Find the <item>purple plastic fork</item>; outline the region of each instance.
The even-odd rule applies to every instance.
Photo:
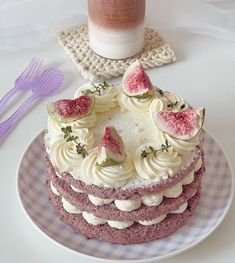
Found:
[[[0,114],[3,112],[11,99],[17,92],[22,91],[26,91],[32,88],[33,84],[33,83],[42,71],[42,67],[43,61],[35,58],[33,58],[29,64],[21,74],[15,81],[14,87],[9,91],[5,94],[5,95],[0,101]]]
[[[15,126],[19,120],[23,117],[36,102],[45,97],[51,96],[52,95],[59,89],[63,82],[64,77],[62,72],[54,68],[50,68],[46,70],[37,78],[37,80],[32,88],[33,93],[15,112],[7,119],[1,123],[0,124],[0,140],[3,140],[10,132]]]

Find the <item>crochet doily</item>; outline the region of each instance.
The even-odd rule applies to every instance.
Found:
[[[145,69],[151,68],[162,65],[170,63],[175,61],[175,57],[174,53],[169,46],[165,43],[163,39],[158,32],[153,29],[149,28],[145,28],[145,43],[143,51],[135,56],[127,59],[114,60],[101,57],[93,52],[89,46],[88,35],[88,29],[86,25],[82,25],[74,28],[68,29],[58,33],[57,37],[59,43],[72,60],[77,68],[85,79],[89,79],[91,81],[107,79],[123,75],[128,66],[132,63],[138,58]]]

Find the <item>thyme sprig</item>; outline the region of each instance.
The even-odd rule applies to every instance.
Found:
[[[166,151],[167,153],[168,151],[168,149],[172,146],[168,144],[168,140],[165,140],[165,144],[162,144],[160,149],[157,149],[157,150],[152,147],[153,146],[148,146],[148,149],[142,150],[141,152],[141,156],[142,158],[146,158],[149,154],[154,154],[155,158],[156,157],[156,153],[161,151],[162,152]]]
[[[179,102],[177,101],[174,102],[165,95],[164,91],[158,88],[155,90],[160,93],[159,94],[167,100],[169,104],[167,106],[168,108],[172,108],[172,109],[177,106],[178,106]],[[182,110],[185,108],[185,104],[182,104],[180,107],[181,111]]]
[[[89,89],[85,90],[82,91],[83,96],[84,95],[93,94],[97,93],[98,96],[101,96],[102,91],[106,89],[106,88],[110,86],[106,81],[101,82],[103,83],[96,84],[92,84],[92,88],[93,86],[94,90]]]
[[[75,136],[70,133],[72,133],[72,129],[71,126],[67,126],[62,128],[61,129],[61,130],[64,134],[64,139],[66,139],[66,142],[74,141],[76,144],[76,149],[77,153],[83,157],[84,158],[85,158],[87,154],[88,155],[87,151],[85,149],[85,144],[81,144],[81,143],[77,141],[78,137],[79,136]]]

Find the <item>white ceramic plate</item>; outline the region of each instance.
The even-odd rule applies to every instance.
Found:
[[[203,177],[201,198],[194,215],[187,223],[187,224],[171,235],[160,240],[146,243],[130,245],[121,245],[95,240],[88,240],[84,236],[76,234],[71,228],[62,222],[54,211],[48,199],[45,183],[46,175],[44,160],[45,153],[43,143],[43,131],[30,143],[23,156],[18,169],[17,188],[19,199],[24,209],[31,220],[40,230],[53,240],[65,247],[84,256],[94,259],[101,262],[108,261],[137,262],[154,261],[161,260],[180,253],[194,246],[203,240],[217,228],[227,213],[232,201],[234,185],[233,177],[231,169],[227,160],[219,145],[210,135],[206,133],[205,142],[206,175]]]

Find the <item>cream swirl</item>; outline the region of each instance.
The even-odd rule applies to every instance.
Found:
[[[137,112],[147,112],[149,109],[150,105],[154,98],[154,95],[153,97],[149,97],[141,99],[132,97],[128,97],[128,96],[122,93],[119,97],[119,103],[121,107],[121,109],[126,110]]]
[[[196,150],[195,149],[195,147],[200,144],[200,133],[195,136],[192,138],[188,140],[183,140],[175,138],[167,134],[168,133],[159,132],[159,138],[161,138],[161,142],[164,143],[167,139],[168,141],[168,142],[175,150],[181,154],[184,154],[190,151]]]
[[[85,158],[83,164],[82,162],[81,172],[84,176],[89,177],[94,184],[98,186],[105,187],[109,186],[114,187],[120,187],[125,185],[133,176],[134,175],[133,170],[133,165],[132,165],[130,160],[126,160],[123,164],[113,166],[103,167],[99,165],[97,165],[97,148],[94,148],[89,155]]]
[[[162,179],[167,179],[167,178],[172,176],[176,170],[181,166],[182,160],[181,158],[176,151],[172,150],[168,150],[168,152],[162,152],[160,151],[155,154],[152,153],[148,154],[144,159],[141,155],[141,151],[148,145],[145,145],[145,147],[142,146],[137,149],[134,160],[135,167],[140,177],[144,178],[145,179],[156,181],[160,181]]]
[[[77,144],[73,141],[66,142],[66,141],[63,137],[63,136],[58,135],[60,136],[54,136],[53,142],[51,142],[49,153],[52,164],[61,171],[67,171],[80,170],[82,162],[83,162],[84,158],[80,155],[78,155],[76,148]],[[94,138],[92,133],[87,130],[89,129],[77,129],[76,132],[73,132],[73,135],[78,136],[77,142],[82,143],[80,144],[85,144],[85,148],[87,152],[88,151],[93,147],[94,143]]]
[[[72,130],[80,129],[81,128],[89,128],[94,127],[95,123],[97,119],[96,115],[94,111],[91,111],[93,112],[89,115],[81,119],[71,122],[66,123],[60,122],[58,122],[50,117],[48,117],[47,128],[48,126],[48,132],[53,135],[62,133],[60,129],[67,126],[71,126]]]
[[[183,98],[173,93],[168,92],[164,92],[164,96],[158,95],[156,95],[156,98],[151,102],[150,107],[149,113],[152,120],[153,121],[155,121],[156,116],[158,112],[167,110],[174,111],[179,111],[179,110],[182,105],[186,106],[183,108],[187,108],[189,106],[187,102],[185,102]],[[178,104],[174,107],[173,108],[169,107],[170,104],[174,104],[176,103]]]
[[[153,122],[155,122],[156,114],[161,111],[163,111],[166,106],[166,105],[165,101],[164,101],[160,99],[157,98],[153,100],[150,105],[149,110],[150,117]]]
[[[162,110],[168,110],[175,111],[179,111],[180,108],[183,104],[185,109],[186,108],[189,106],[187,102],[181,97],[173,93],[166,91],[164,91],[164,95],[163,96],[161,95],[157,92],[157,97],[162,101],[164,106]],[[172,108],[171,106],[168,105],[173,105],[171,104],[176,105]]]
[[[117,98],[116,100],[117,95],[117,91],[118,91],[117,87],[109,86],[102,90],[100,95],[97,93],[93,93],[95,100],[94,111],[97,112],[105,112],[117,107]],[[89,90],[93,91],[95,89],[94,88],[91,83],[87,83],[83,85],[75,92],[74,98],[76,98],[82,95],[82,91]]]

